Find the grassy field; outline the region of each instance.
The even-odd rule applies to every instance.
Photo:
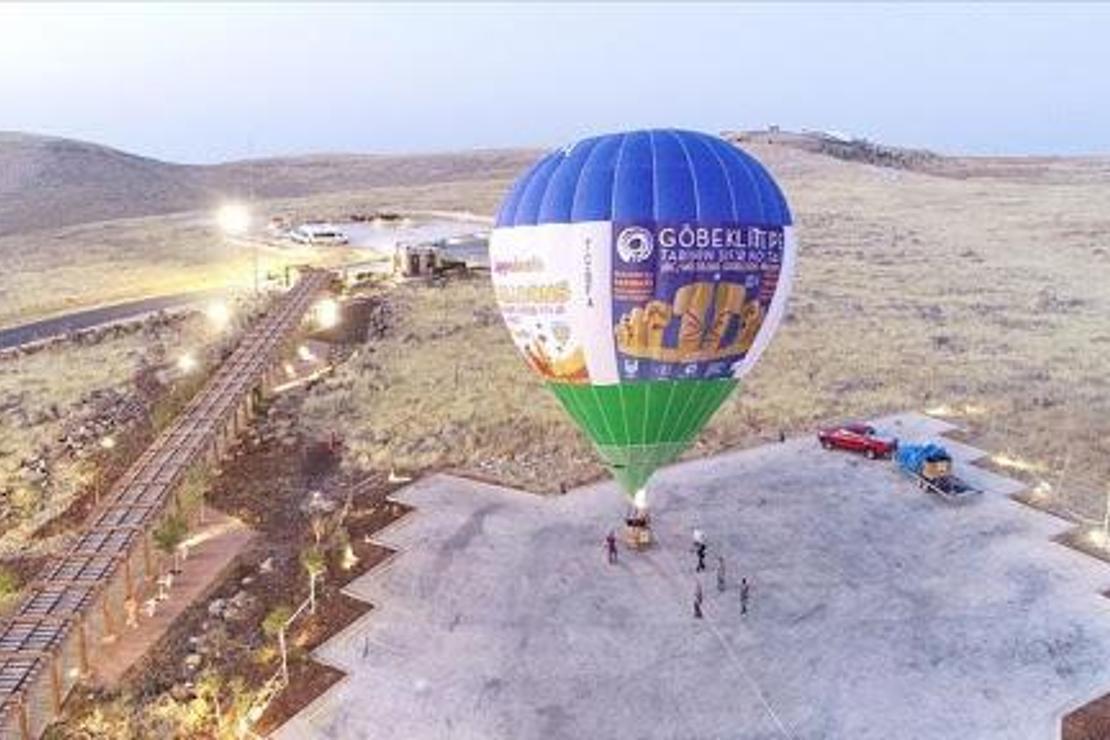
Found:
[[[169,387],[152,388],[148,380],[140,392],[140,372],[174,365],[179,356],[187,352],[202,362],[202,370],[212,366],[211,355],[245,325],[245,317],[254,299],[245,296],[235,302],[230,325],[217,329],[206,316],[198,312],[166,324],[147,324],[135,331],[106,336],[97,342],[61,343],[27,355],[7,357],[0,364],[0,557],[28,554],[28,537],[45,523],[61,514],[92,479],[106,453],[96,445],[102,426],[111,430],[112,422],[105,420],[106,409],[92,394],[111,394],[111,399],[132,398],[156,413],[155,424],[164,422],[162,408],[173,388],[196,385],[200,374],[169,380]],[[24,461],[42,458],[49,475],[40,477],[25,469]],[[84,443],[71,455],[61,441],[64,436],[83,441],[92,434],[92,444]],[[45,540],[37,542],[37,549],[48,553],[52,546]],[[110,430],[103,436],[116,438]],[[109,454],[124,454],[121,448]]]
[[[1050,487],[1050,503],[1088,517],[1100,517],[1110,468],[1110,397],[1106,372],[1110,362],[1110,221],[1101,205],[1110,199],[1110,181],[1102,169],[1077,160],[1072,178],[1065,160],[997,172],[989,161],[964,166],[958,178],[879,168],[780,147],[752,147],[785,187],[800,227],[801,254],[791,309],[774,343],[742,388],[714,418],[691,454],[699,454],[811,427],[815,421],[911,408],[929,409],[972,427],[987,447],[999,453],[996,461]],[[546,491],[600,474],[588,449],[541,386],[529,377],[498,322],[488,286],[474,280],[441,287],[404,286],[392,295],[399,316],[392,337],[369,346],[310,401],[310,424],[342,428],[352,446],[355,464],[415,469],[458,466],[518,485]]]

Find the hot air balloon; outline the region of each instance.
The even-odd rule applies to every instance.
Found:
[[[781,191],[766,169],[753,157],[716,136],[684,130],[645,130],[587,138],[545,155],[513,184],[501,205],[489,245],[492,279],[499,308],[516,346],[590,440],[623,490],[641,506],[644,488],[653,471],[679,457],[760,356],[780,322],[790,286],[796,250],[789,208]]]

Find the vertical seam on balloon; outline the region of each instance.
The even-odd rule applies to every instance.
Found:
[[[666,132],[671,135],[679,145],[682,150],[687,163],[690,176],[693,187],[693,192],[695,203],[695,219],[700,222],[701,218],[701,209],[697,175],[695,167],[688,150],[682,139],[673,131]]]
[[[520,199],[528,183],[538,167],[542,159],[538,162],[534,163],[514,185],[506,199],[506,204],[511,203],[511,213],[507,214],[504,223],[505,226],[511,227],[516,225],[516,214],[519,209]]]
[[[751,182],[757,199],[761,219],[766,221],[767,217],[765,211],[763,199],[760,189],[759,184],[750,169],[743,154],[734,146],[730,144],[724,144],[730,148],[731,155],[740,165]]]
[[[670,391],[668,398],[655,440],[655,444],[661,443],[664,430],[666,429],[666,423],[673,400],[673,398],[675,387],[675,382],[673,379],[669,381]]]
[[[606,431],[611,444],[617,443],[617,440],[607,415],[605,405],[600,397],[596,386],[591,383],[589,386],[591,394]]]
[[[703,141],[703,145],[712,153],[718,164],[724,177],[730,199],[731,209],[734,222],[739,222],[739,213],[738,213],[735,193],[728,168],[726,166],[724,161],[715,147],[711,144]]]
[[[622,134],[621,142],[614,162],[612,191],[610,195],[610,206],[609,221],[612,222],[616,216],[617,196],[617,188],[619,183],[620,171],[620,167],[623,156],[624,149],[628,139],[628,134]]]
[[[575,411],[568,410],[574,418],[576,416],[588,427],[588,417],[584,410],[578,402],[575,394],[561,388],[557,391],[556,388],[559,384],[549,381],[548,384],[553,394],[566,406],[573,406]]]
[[[651,210],[651,217],[654,224],[658,222],[659,218],[658,172],[656,150],[654,140],[654,132],[650,130],[647,132],[649,139],[649,147],[651,154],[652,197]]]
[[[543,187],[543,192],[540,197],[535,220],[537,224],[540,224],[544,210],[544,205],[551,190],[552,185],[559,172],[570,159],[563,150],[557,150],[556,155],[561,160],[550,173]]]
[[[685,418],[686,412],[690,405],[691,401],[694,397],[695,393],[691,392],[682,408],[676,421],[675,428],[677,429],[681,429],[681,421]]]
[[[610,207],[610,223],[613,223],[616,215],[617,197],[617,191],[620,175],[620,167],[625,147],[629,138],[627,134],[623,134],[614,164],[613,179]],[[631,438],[624,397],[623,381],[618,361],[617,376],[617,384],[620,401],[621,415],[624,432],[624,444],[630,443]],[[608,249],[612,250],[611,242]],[[608,328],[612,331],[612,327]]]
[[[581,173],[596,147],[599,140],[598,138],[591,138],[577,141],[570,150],[565,153],[564,160],[560,165],[555,174],[563,167],[571,162],[573,153],[581,147],[586,148],[585,152],[581,157],[574,178],[574,191],[571,195],[570,203],[564,223],[573,223],[574,202],[577,194],[577,188],[581,178]],[[544,209],[544,204],[548,196],[546,189],[541,202],[541,213]],[[555,178],[554,173],[548,184],[548,191]]]
[[[599,139],[597,144],[594,145],[586,157],[582,167],[579,171],[578,177],[575,183],[575,189],[572,198],[569,221],[575,222],[575,206],[578,201],[579,192],[582,186],[584,179],[582,174],[591,164],[594,158],[598,156],[598,152],[602,150],[602,141]]]

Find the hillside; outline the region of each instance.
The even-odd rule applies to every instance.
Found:
[[[225,198],[249,194],[254,198],[284,198],[376,188],[504,178],[514,175],[534,159],[535,152],[523,150],[500,150],[414,155],[333,154],[262,159],[203,166],[168,163],[85,142],[27,134],[0,132],[0,237],[97,221],[155,215],[206,208]]]

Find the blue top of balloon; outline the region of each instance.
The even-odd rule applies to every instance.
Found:
[[[585,139],[546,155],[516,181],[503,202],[497,218],[497,227],[592,221],[614,221],[622,223],[668,223],[735,224],[784,226],[792,224],[790,212],[781,190],[764,167],[752,157],[719,137],[692,131],[663,129],[611,134]]]

